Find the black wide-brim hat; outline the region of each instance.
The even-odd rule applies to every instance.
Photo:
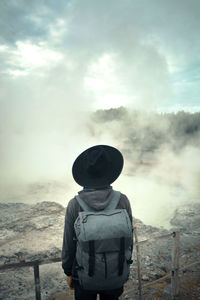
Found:
[[[96,145],[86,150],[79,155],[76,159],[73,165],[72,170],[73,177],[76,182],[80,185],[85,187],[96,188],[104,187],[109,185],[115,181],[121,173],[123,166],[124,161],[121,152],[117,149],[113,147],[106,145]]]

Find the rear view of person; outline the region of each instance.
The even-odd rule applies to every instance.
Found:
[[[132,214],[130,204],[128,198],[123,194],[112,189],[111,184],[117,179],[121,172],[123,167],[123,157],[119,150],[113,147],[105,145],[97,145],[86,150],[78,156],[73,165],[72,169],[73,179],[84,188],[68,204],[66,211],[62,253],[62,266],[67,277],[68,284],[70,288],[74,288],[75,300],[93,300],[97,298],[98,293],[101,300],[117,300],[119,296],[123,293],[123,285],[128,280],[130,268],[133,243]]]

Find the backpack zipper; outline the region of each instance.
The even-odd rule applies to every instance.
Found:
[[[83,216],[81,221],[82,223],[86,223],[88,218],[88,217],[97,215],[94,213],[88,213],[87,215]],[[117,214],[121,214],[121,211],[117,211],[117,212],[110,213],[109,216],[116,215]],[[104,213],[98,213],[97,217],[98,216],[108,216],[108,214]]]

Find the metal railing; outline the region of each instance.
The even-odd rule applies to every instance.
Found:
[[[194,266],[200,263],[200,261],[194,262],[181,267],[179,266],[180,250],[180,232],[178,231],[174,231],[168,234],[157,236],[147,239],[140,241],[138,241],[137,231],[137,227],[134,227],[135,245],[136,249],[137,261],[138,286],[138,300],[142,300],[142,288],[146,288],[164,280],[171,278],[171,299],[174,300],[179,300],[180,298],[180,284],[179,271],[184,270]],[[140,250],[140,245],[156,239],[160,239],[169,238],[167,237],[172,237],[173,239],[172,256],[172,261],[171,272],[164,276],[158,279],[146,284],[142,285],[141,274]],[[126,296],[135,290],[136,289],[132,288],[130,289],[125,291],[125,292],[120,298],[120,300],[126,299]]]
[[[3,270],[20,268],[29,267],[33,267],[34,271],[35,292],[35,299],[37,300],[41,300],[41,288],[40,284],[39,267],[41,265],[53,263],[60,262],[61,260],[60,256],[59,258],[55,258],[46,260],[38,260],[27,262],[22,262],[10,264],[1,265],[0,267],[0,271]]]
[[[171,299],[176,300],[180,299],[180,288],[179,275],[179,271],[189,268],[196,265],[200,263],[200,261],[188,264],[183,267],[179,268],[180,246],[180,233],[177,231],[172,232],[172,233],[154,237],[140,241],[138,241],[137,230],[134,226],[135,245],[136,249],[137,261],[138,285],[139,300],[142,300],[142,289],[157,283],[166,279],[171,278],[171,292],[172,290]],[[171,237],[173,238],[172,257],[172,267],[170,273],[156,280],[146,284],[142,285],[141,275],[140,252],[140,245],[146,243],[155,239],[161,239]],[[39,270],[39,266],[41,265],[59,262],[62,261],[60,257],[46,260],[39,260],[27,262],[23,262],[1,265],[0,267],[0,271],[11,269],[21,268],[28,267],[33,267],[34,271],[35,293],[35,300],[41,300],[41,291]],[[126,290],[120,299],[126,299],[125,297],[136,289],[132,289]]]

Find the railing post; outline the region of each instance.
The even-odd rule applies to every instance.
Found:
[[[142,300],[142,292],[141,277],[141,272],[140,257],[140,252],[138,240],[137,233],[137,229],[138,228],[134,227],[134,232],[135,240],[136,248],[137,262],[138,278],[138,288],[139,296],[139,300]]]
[[[173,239],[172,258],[172,262],[171,281],[171,290],[172,300],[179,300],[180,298],[180,291],[179,272],[179,264],[180,238],[180,234],[177,230],[176,232],[173,232]]]
[[[39,266],[37,262],[35,263],[34,264],[34,274],[35,286],[35,290],[36,300],[41,300],[41,294],[40,285],[39,270]]]

